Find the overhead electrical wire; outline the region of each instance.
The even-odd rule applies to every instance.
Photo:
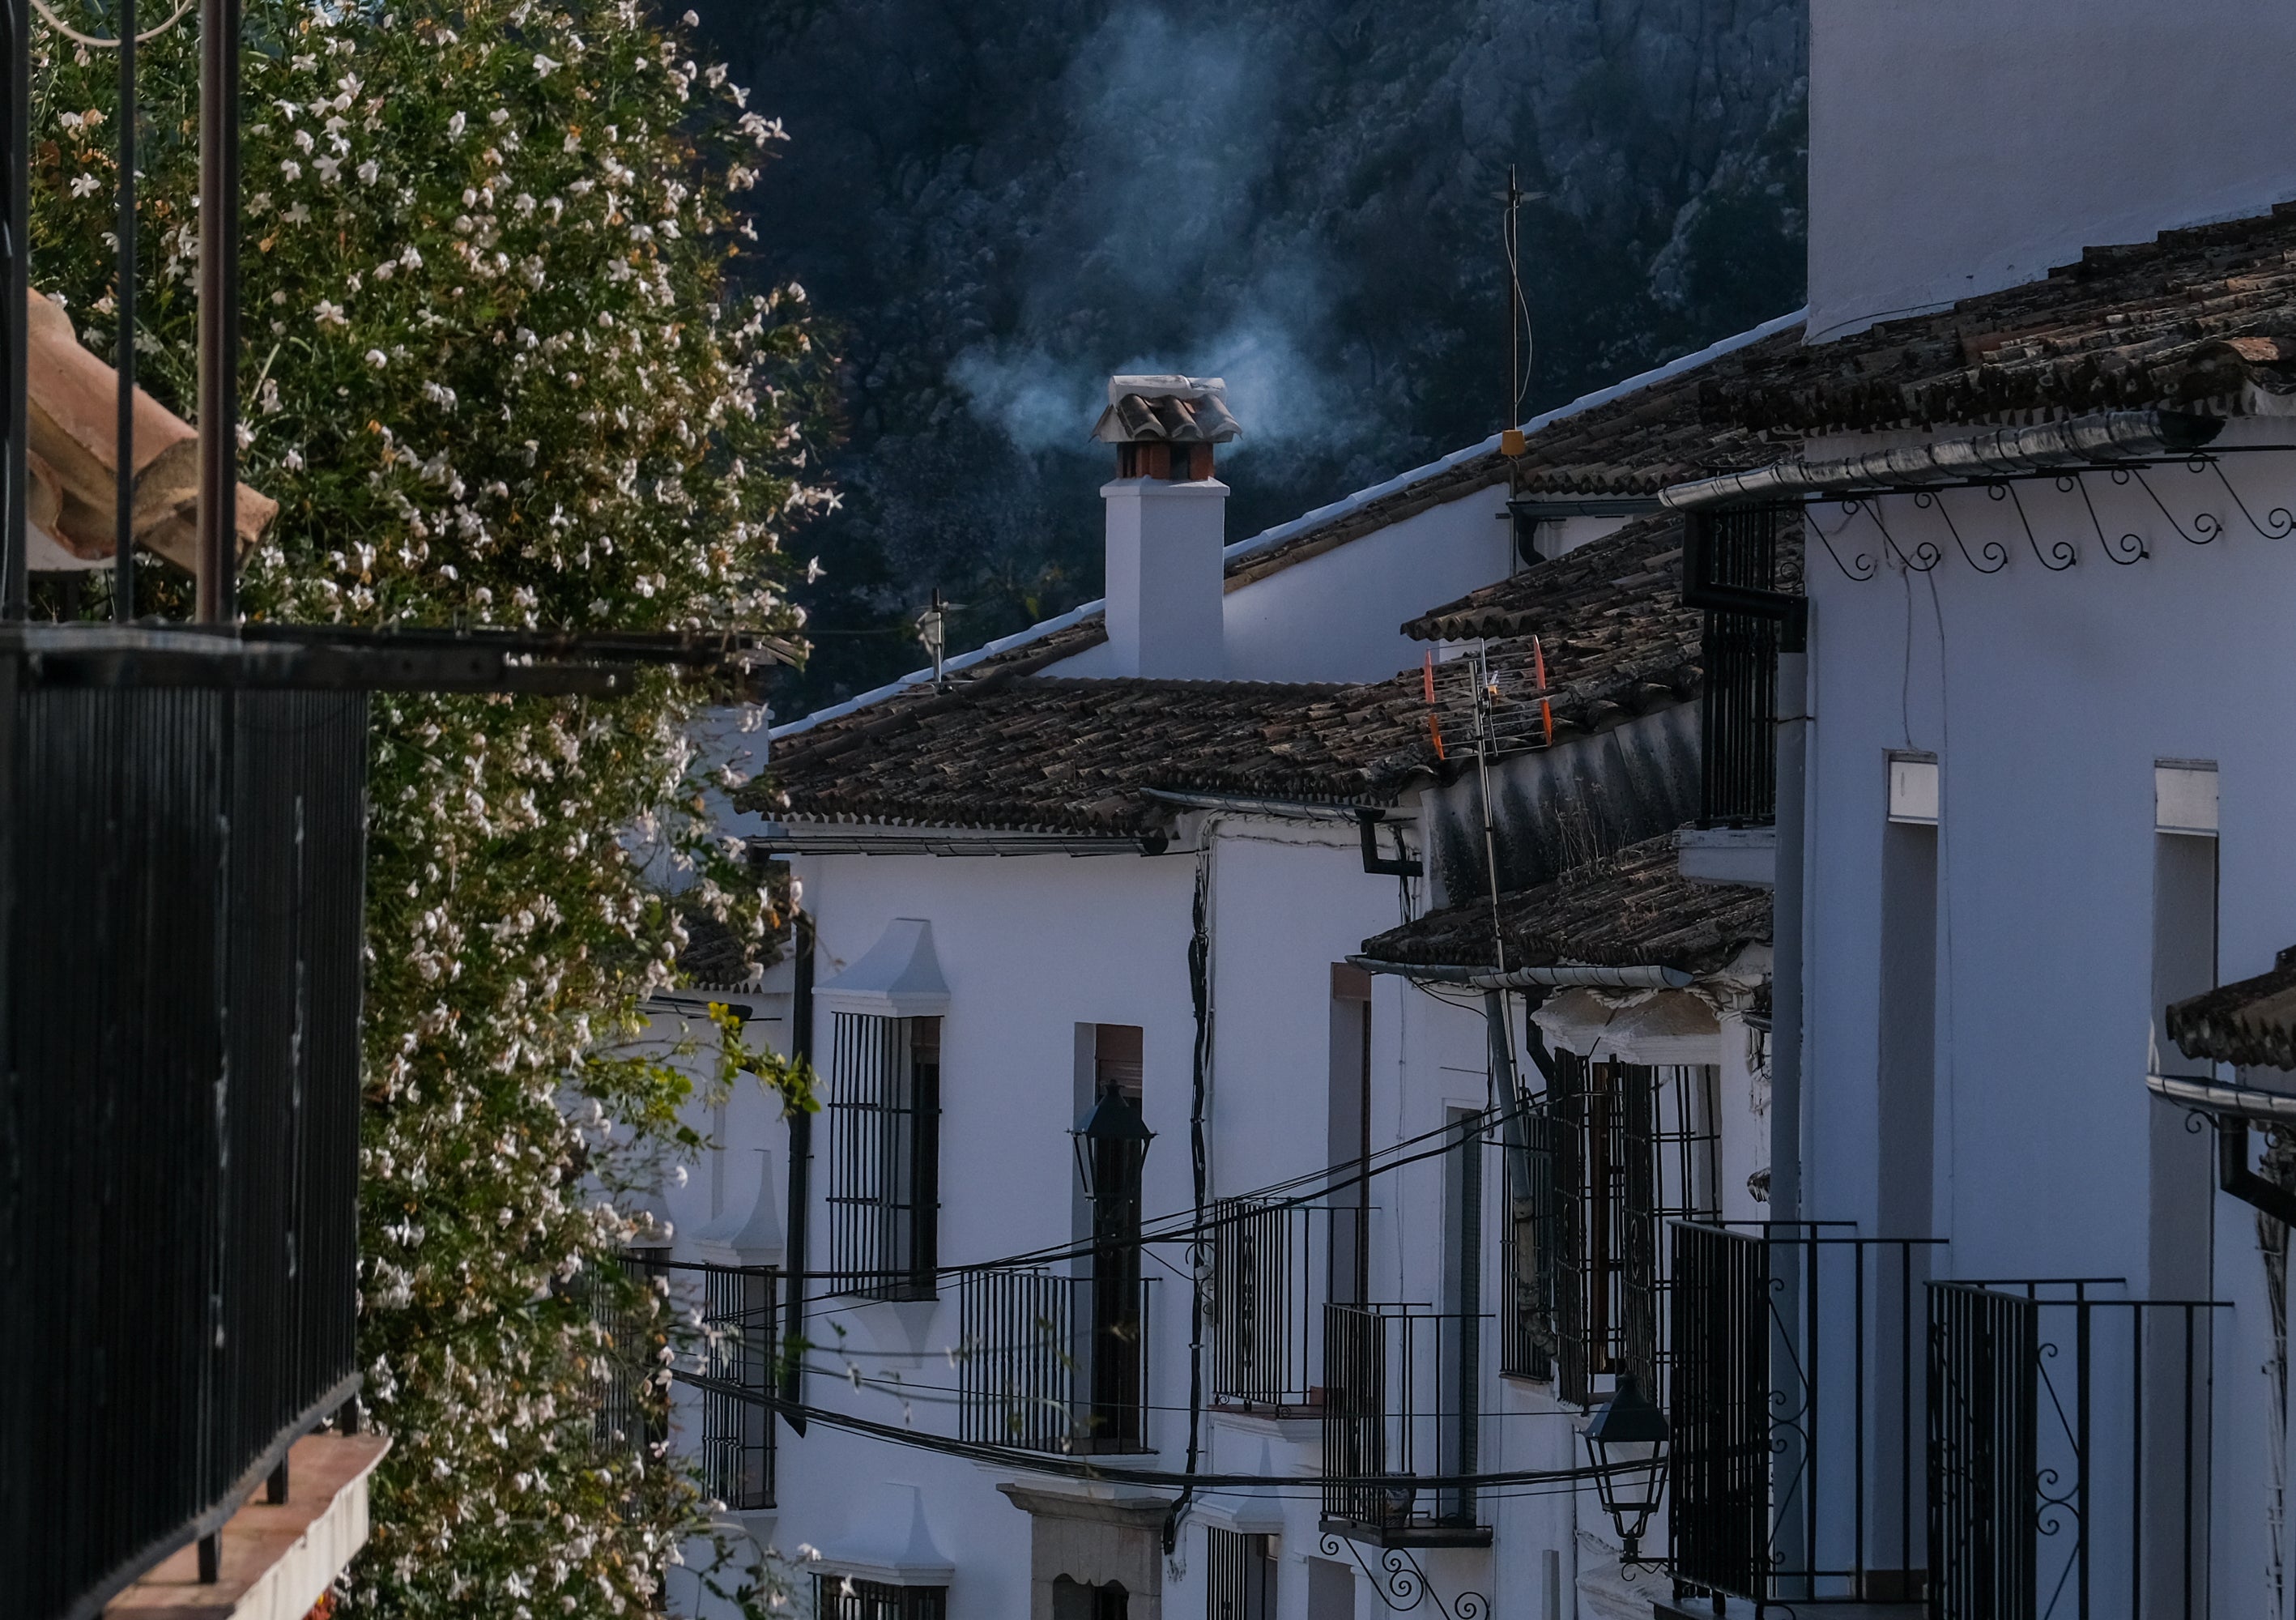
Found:
[[[811,1423],[972,1460],[1104,1483],[1184,1488],[1193,1482],[1199,1489],[1239,1489],[1391,1486],[1398,1482],[1397,1475],[1194,1473],[1145,1468],[931,1435],[824,1407],[791,1402],[729,1381],[698,1374],[674,1372],[676,1378],[699,1389],[786,1415],[794,1412]],[[1622,1463],[1543,1469],[1517,1469],[1464,1475],[1410,1475],[1409,1483],[1423,1490],[1461,1490],[1518,1484],[1577,1484],[1628,1472],[1635,1465]]]

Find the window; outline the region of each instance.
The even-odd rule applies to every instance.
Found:
[[[1128,1594],[1121,1583],[1085,1584],[1063,1575],[1053,1582],[1053,1620],[1126,1620],[1128,1613]]]
[[[755,1511],[774,1507],[775,1434],[774,1412],[764,1398],[773,1393],[773,1373],[780,1353],[776,1324],[778,1272],[767,1267],[700,1266],[704,1289],[704,1328],[712,1334],[707,1353],[707,1375],[731,1388],[704,1388],[701,1464],[709,1492],[734,1511]]]
[[[899,1586],[830,1575],[818,1575],[815,1579],[816,1620],[947,1620],[947,1588],[939,1586]]]
[[[835,1013],[831,1075],[832,1274],[845,1291],[886,1301],[934,1297],[937,1254],[939,1018]]]
[[[1504,1267],[1510,1292],[1504,1342],[1509,1375],[1556,1378],[1560,1398],[1583,1406],[1595,1397],[1595,1380],[1631,1370],[1647,1391],[1657,1392],[1672,1220],[1717,1218],[1712,1067],[1704,1065],[1649,1066],[1607,1061],[1593,1063],[1558,1050],[1548,1091],[1532,1104],[1527,1147],[1529,1198],[1513,1198]]]
[[[1270,1536],[1207,1527],[1208,1620],[1275,1620],[1277,1565]]]

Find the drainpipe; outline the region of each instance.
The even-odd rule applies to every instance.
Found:
[[[1775,785],[1770,1201],[1771,1221],[1793,1223],[1803,1219],[1803,1055],[1804,1051],[1806,783],[1808,731],[1807,613],[1800,611],[1783,620],[1777,672]],[[1792,1241],[1769,1246],[1774,1295],[1785,1307],[1773,1313],[1772,1366],[1782,1369],[1806,1366],[1801,1349],[1814,1325],[1801,1321],[1795,1307],[1803,1298],[1803,1249]],[[1808,1517],[1799,1507],[1779,1511],[1772,1527],[1776,1567],[1786,1573],[1810,1567]],[[1772,1426],[1773,1443],[1784,1443],[1775,1466],[1783,1478],[1800,1470],[1808,1489],[1807,1443],[1787,1422]],[[1810,1596],[1806,1581],[1786,1581],[1777,1595],[1788,1600]]]
[[[1808,728],[1807,622],[1789,620],[1782,627],[1782,646],[1777,667],[1775,854],[1770,1205],[1773,1221],[1801,1220],[1802,1189],[1802,1100],[1805,946],[1803,938],[1806,829],[1805,794]]]
[[[807,1427],[802,1410],[802,1358],[790,1347],[800,1329],[800,1312],[806,1298],[810,1162],[813,1114],[800,1109],[788,1115],[790,1159],[787,1191],[788,1263],[785,1268],[788,1309],[783,1327],[783,1365],[781,1377],[783,1415],[795,1434],[802,1437]],[[816,936],[812,918],[801,909],[796,913],[792,933],[794,959],[791,1020],[791,1054],[793,1064],[810,1066],[813,1051]]]

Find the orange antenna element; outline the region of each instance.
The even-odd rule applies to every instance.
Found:
[[[1436,699],[1434,655],[1431,650],[1425,654],[1423,669],[1424,698],[1429,706],[1428,720],[1431,741],[1439,761],[1447,761],[1447,757],[1435,706]]]
[[[1534,663],[1537,688],[1540,693],[1540,711],[1546,744],[1551,746],[1553,739],[1553,725],[1551,702],[1546,695],[1548,689],[1547,677],[1540,638],[1533,637]]]

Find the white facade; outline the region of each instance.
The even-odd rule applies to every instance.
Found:
[[[2284,138],[2284,65],[2296,52],[2296,12],[2274,0],[1813,0],[1810,33],[1809,333],[1813,341],[1849,334],[1874,322],[2038,278],[2090,245],[2144,242],[2161,229],[2254,213],[2296,194],[2296,156]]]
[[[2106,533],[2142,536],[2149,555],[2125,567],[2108,562],[2077,496],[2033,483],[2021,495],[2044,548],[2062,539],[2079,546],[2079,564],[2053,572],[2039,564],[2021,529],[1979,492],[1964,531],[1975,551],[1988,539],[2014,548],[1997,573],[1976,572],[1939,530],[1920,530],[1909,501],[1889,519],[1900,539],[1946,540],[1948,556],[1927,575],[1886,563],[1874,579],[1852,581],[1813,546],[1808,878],[1808,1074],[1804,1152],[1809,1213],[1865,1232],[1940,1238],[1936,1276],[1986,1279],[2086,1279],[2103,1301],[2202,1301],[2194,1549],[2210,1614],[2286,1615],[2286,1364],[2257,1210],[2218,1190],[2214,1131],[2146,1090],[2146,1071],[2209,1074],[2155,1033],[2162,1001],[2263,971],[2296,938],[2296,763],[2284,744],[2296,682],[2278,651],[2278,603],[2296,589],[2296,554],[2247,529],[2213,481],[2157,469],[2151,476],[2171,513],[2230,520],[2210,544],[2193,545],[2134,487],[2087,478]],[[2230,475],[2259,514],[2296,500],[2296,453],[2227,457]],[[1890,818],[1892,761],[1911,753],[1935,757],[1935,826]],[[2128,1420],[2099,1417],[2095,1488],[2103,1502],[2128,1501]],[[2097,1613],[2120,1612],[2130,1575],[2120,1558],[2099,1559]],[[2182,1479],[2151,1480],[2148,1516],[2174,1514],[2185,1499]],[[2290,443],[2278,424],[2234,425],[2227,440]]]

